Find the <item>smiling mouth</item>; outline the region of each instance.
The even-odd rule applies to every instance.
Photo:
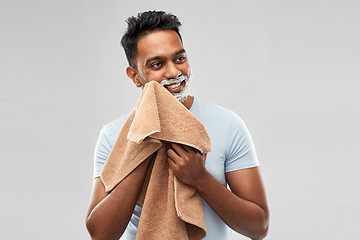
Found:
[[[180,92],[183,88],[185,85],[185,80],[182,81],[177,83],[173,83],[168,85],[164,85],[164,86],[169,92],[173,93]]]
[[[164,86],[168,89],[173,89],[179,87],[183,81],[182,81],[178,83],[168,84],[170,85],[166,85]]]

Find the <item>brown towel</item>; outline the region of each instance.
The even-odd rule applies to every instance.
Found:
[[[201,197],[193,188],[177,180],[167,162],[167,151],[171,142],[179,143],[193,147],[205,154],[211,151],[211,139],[202,123],[182,104],[177,100],[159,83],[153,81],[146,84],[135,109],[126,121],[110,154],[101,174],[101,178],[107,191],[110,191],[146,159],[151,158],[151,163],[147,170],[147,176],[138,200],[143,206],[136,239],[156,240],[169,239],[201,239],[205,237],[206,231]]]

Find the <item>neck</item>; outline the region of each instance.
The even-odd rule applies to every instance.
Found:
[[[189,95],[182,104],[189,110],[191,107],[193,103],[194,99],[194,97]]]

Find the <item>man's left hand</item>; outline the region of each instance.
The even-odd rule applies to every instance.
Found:
[[[177,144],[172,142],[172,147],[167,151],[169,164],[175,175],[178,179],[184,183],[196,188],[197,183],[198,183],[200,178],[206,173],[205,164],[206,155],[201,154],[197,149],[184,145]]]

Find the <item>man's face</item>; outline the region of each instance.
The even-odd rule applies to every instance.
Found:
[[[138,42],[138,50],[135,62],[136,64],[136,69],[131,69],[130,74],[128,69],[128,74],[137,86],[140,87],[150,81],[156,81],[160,83],[164,80],[173,79],[182,76],[190,77],[190,67],[188,63],[187,57],[181,41],[177,33],[172,30],[160,30],[141,37]],[[185,86],[185,80],[178,86],[175,84],[165,85],[169,92],[174,93],[180,92]]]

